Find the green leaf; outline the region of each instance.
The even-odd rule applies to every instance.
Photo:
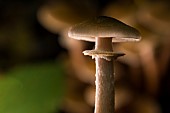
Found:
[[[52,113],[59,107],[63,97],[65,88],[64,85],[64,78],[63,71],[62,67],[60,63],[56,64],[57,63],[45,63],[43,64],[39,64],[29,65],[21,67],[18,67],[14,69],[6,75],[7,77],[0,79],[0,113]]]

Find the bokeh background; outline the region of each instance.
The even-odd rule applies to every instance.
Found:
[[[109,16],[118,19],[123,22],[138,29],[142,35],[142,41],[135,43],[113,43],[114,51],[120,51],[127,54],[123,57],[119,58],[116,62],[115,66],[116,76],[115,74],[116,102],[116,109],[115,113],[170,113],[170,66],[170,12],[170,0],[0,0],[0,113],[93,113],[94,107],[95,83],[95,62],[89,56],[83,56],[82,51],[85,50],[94,48],[94,43],[90,42],[79,41],[68,38],[67,33],[69,27],[84,20],[97,16]]]

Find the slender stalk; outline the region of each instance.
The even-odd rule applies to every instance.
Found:
[[[110,60],[112,61],[109,61],[105,59],[98,57],[95,58],[96,66],[96,88],[95,105],[95,113],[114,113],[115,99],[114,98],[114,76],[113,63],[113,59]],[[112,46],[112,38],[96,38],[96,44],[95,48],[96,50],[107,51],[113,51]]]

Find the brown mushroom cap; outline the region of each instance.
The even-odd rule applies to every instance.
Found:
[[[80,40],[84,40],[93,42],[95,41],[95,37],[106,38],[112,37],[112,42],[122,42],[135,41],[139,41],[141,39],[141,35],[140,35],[139,31],[138,31],[134,28],[127,25],[116,19],[109,17],[104,16],[101,16],[85,21],[70,28],[68,33],[69,37]]]

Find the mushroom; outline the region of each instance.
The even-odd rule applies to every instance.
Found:
[[[113,42],[120,42],[139,41],[141,38],[140,33],[134,28],[127,25],[114,18],[104,16],[101,16],[90,19],[81,23],[71,27],[68,32],[69,37],[80,40],[95,42],[95,49],[93,50],[89,50],[83,51],[84,55],[89,55],[93,57],[91,58],[95,58],[96,68],[96,84],[95,105],[95,113],[114,113],[115,100],[113,94],[114,96],[114,71],[113,67],[114,67],[113,63],[116,58],[117,60],[117,57],[125,55],[124,53],[118,52],[113,52],[112,43]]]
[[[63,47],[67,49],[69,53],[70,62],[73,69],[75,73],[74,74],[77,78],[83,82],[90,84],[93,84],[95,79],[95,76],[91,76],[96,72],[93,69],[89,68],[89,62],[87,65],[86,60],[81,53],[77,51],[82,51],[85,45],[83,42],[68,38],[67,32],[69,27],[72,25],[80,22],[87,19],[89,16],[91,17],[96,15],[97,9],[94,9],[94,7],[91,7],[94,5],[95,1],[93,0],[90,2],[89,0],[90,5],[84,4],[88,1],[86,0],[82,0],[79,7],[81,7],[80,10],[77,6],[76,8],[72,2],[74,1],[70,1],[71,3],[70,5],[68,2],[64,1],[57,2],[57,1],[51,3],[50,1],[48,4],[44,5],[39,9],[37,13],[37,17],[41,25],[51,32],[55,33],[60,34],[61,38],[59,38],[59,42],[61,45]],[[83,66],[82,67],[80,70],[79,65]],[[79,3],[77,0],[74,2]],[[78,63],[74,62],[76,61],[80,63]]]

